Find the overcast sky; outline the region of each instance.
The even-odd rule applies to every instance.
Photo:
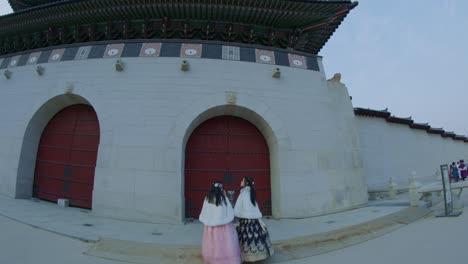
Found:
[[[12,11],[9,5],[7,0],[0,0],[0,15],[7,14],[7,13],[11,13]]]
[[[390,1],[376,0],[361,0],[358,5],[349,15],[321,51],[327,76],[331,76],[336,72],[342,73],[342,80],[347,86],[352,97],[354,106],[381,110],[387,108],[393,114],[400,117],[412,117],[417,122],[423,123],[428,122],[433,127],[442,127],[447,131],[453,131],[458,134],[468,134],[468,17],[466,13],[468,6],[468,0],[394,0]]]
[[[387,108],[394,115],[401,117],[412,117],[416,122],[423,123],[428,122],[433,127],[442,127],[447,131],[453,131],[458,134],[468,134],[468,17],[465,13],[468,8],[468,0],[394,0],[390,1],[376,0],[360,0],[358,6],[351,12],[325,46],[320,53],[323,58],[326,73],[328,77],[339,71],[342,75],[342,81],[347,85],[355,107],[371,108],[380,110]],[[0,0],[0,14],[11,13],[7,0]]]

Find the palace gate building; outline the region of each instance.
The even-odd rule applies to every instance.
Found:
[[[0,18],[0,194],[19,199],[35,198],[55,202],[59,199],[68,199],[71,206],[90,209],[93,214],[137,221],[182,223],[185,218],[197,218],[205,195],[212,181],[223,180],[226,189],[239,193],[242,176],[254,176],[261,212],[276,218],[303,218],[352,209],[367,203],[368,190],[385,183],[389,176],[404,182],[413,168],[405,161],[405,155],[438,165],[449,157],[430,155],[429,148],[444,147],[455,158],[468,157],[467,138],[424,124],[414,123],[412,119],[393,117],[390,112],[353,107],[347,88],[336,77],[327,81],[319,52],[346,16],[358,4],[349,0],[331,1],[306,0],[134,0],[9,0],[14,12]],[[416,150],[399,155],[398,142],[406,146],[417,143]],[[417,172],[430,177],[433,169]],[[384,169],[376,164],[389,161]]]

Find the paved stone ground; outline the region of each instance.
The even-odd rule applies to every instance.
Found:
[[[40,264],[44,263],[51,264],[116,264],[121,262],[112,261],[84,255],[83,252],[87,250],[90,244],[77,240],[26,225],[2,216],[0,216],[0,263],[5,264]]]
[[[376,238],[368,237],[361,241],[370,240],[359,244],[351,243],[353,239],[361,236],[350,236],[351,240],[347,245],[345,234],[335,236],[335,240],[342,244],[339,250],[313,256],[319,245],[311,245],[301,248],[294,257],[295,260],[282,261],[278,257],[265,263],[292,263],[296,264],[309,263],[330,263],[330,264],[347,262],[358,263],[448,263],[465,263],[466,253],[466,248],[468,244],[468,211],[456,218],[437,218],[430,216],[416,222],[406,225],[411,220],[401,216],[392,218],[396,228],[392,232]],[[112,247],[105,249],[106,244],[87,243],[23,224],[4,217],[0,217],[0,247],[2,248],[0,256],[0,263],[16,263],[20,264],[39,263],[65,263],[69,264],[82,263],[93,263],[100,264],[123,263],[86,255],[82,252],[100,251],[108,253],[120,249]],[[195,254],[193,259],[187,260],[186,258],[172,259],[168,262],[152,258],[154,248],[145,248],[132,243],[137,250],[133,261],[130,257],[127,263],[197,263],[198,258]],[[142,262],[135,262],[140,260],[146,249],[150,256]],[[468,196],[464,194],[465,204],[468,204]],[[277,246],[277,252],[281,252],[281,245]],[[354,227],[347,231],[355,232]],[[109,257],[116,257],[110,253]],[[96,248],[97,245],[105,248]],[[385,233],[389,230],[382,229]],[[162,254],[166,253],[163,249]]]
[[[178,224],[145,223],[119,220],[94,215],[92,211],[75,208],[61,208],[55,204],[34,199],[26,200],[18,200],[6,197],[0,195],[0,214],[27,224],[60,234],[86,241],[97,241],[103,238],[151,243],[182,245],[200,245],[203,231],[203,225],[197,221],[183,225]],[[394,213],[408,206],[407,197],[401,197],[399,200],[373,202],[366,206],[352,210],[323,216],[304,219],[283,219],[279,220],[265,219],[265,223],[268,227],[273,241],[287,240],[296,237],[326,232],[358,224]]]
[[[316,264],[325,263],[330,264],[351,262],[352,263],[373,263],[384,264],[407,263],[439,264],[442,263],[468,263],[468,256],[467,252],[468,242],[468,211],[465,206],[465,211],[461,216],[454,218],[441,218],[431,217],[406,226],[393,232],[372,240],[353,246],[324,254],[302,259],[286,262],[292,264],[307,264],[312,263]]]
[[[359,224],[350,226],[327,232],[304,236],[297,237],[290,239],[275,241],[273,243],[275,250],[274,256],[263,263],[282,263],[328,252],[346,247],[372,239],[393,231],[417,220],[429,214],[430,210],[417,208],[407,208],[391,214]],[[186,246],[169,245],[150,243],[146,243],[108,239],[103,239],[92,246],[85,254],[141,264],[150,264],[157,260],[157,263],[203,263],[200,255],[201,247],[192,245]]]

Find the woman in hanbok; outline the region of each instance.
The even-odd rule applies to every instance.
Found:
[[[455,181],[456,182],[458,182],[460,177],[458,167],[455,163],[456,162],[452,162],[452,174]]]
[[[232,206],[226,196],[222,183],[218,182],[214,182],[211,186],[210,190],[205,198],[199,219],[204,225],[204,229],[202,245],[202,255],[205,262],[209,264],[241,264],[239,243],[235,227],[233,223],[234,215]]]
[[[453,174],[453,166],[454,165],[450,164],[449,171],[449,179],[451,183],[455,182],[455,180]]]
[[[460,176],[463,181],[465,181],[465,180],[468,176],[468,171],[466,165],[464,164],[464,160],[460,160],[459,165],[458,167]]]
[[[256,199],[256,192],[254,188],[254,179],[250,177],[244,177],[241,183],[242,188],[234,208],[234,213],[238,221],[236,225],[237,232],[239,239],[239,243],[241,251],[241,257],[243,262],[253,262],[265,259],[273,255],[274,252],[272,246],[267,228],[261,219],[262,215],[259,209]]]

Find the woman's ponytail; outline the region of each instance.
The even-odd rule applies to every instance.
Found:
[[[253,186],[254,185],[254,181],[252,177],[245,177],[244,180],[245,178],[246,185],[250,187],[250,199],[253,205],[255,206],[257,204],[256,199],[256,192]]]

